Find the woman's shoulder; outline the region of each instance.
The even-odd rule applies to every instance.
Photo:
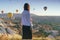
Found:
[[[30,14],[30,12],[26,10],[25,10],[21,13],[26,14]]]

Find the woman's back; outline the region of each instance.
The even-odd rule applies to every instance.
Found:
[[[25,10],[22,12],[22,25],[25,25],[30,26],[31,25],[30,20],[30,15],[29,11]]]

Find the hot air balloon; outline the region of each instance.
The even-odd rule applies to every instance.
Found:
[[[8,22],[11,23],[11,22],[13,15],[10,11],[7,15],[8,19],[9,18]]]
[[[2,9],[1,13],[3,14],[4,12]]]
[[[16,9],[16,13],[18,13],[18,9]]]
[[[14,15],[10,12],[7,14],[8,18],[12,18],[13,16]]]
[[[46,6],[43,8],[45,12],[47,10],[47,6]]]

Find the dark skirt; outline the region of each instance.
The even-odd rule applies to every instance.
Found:
[[[32,31],[31,26],[24,26],[23,24],[22,29],[22,39],[32,39]]]

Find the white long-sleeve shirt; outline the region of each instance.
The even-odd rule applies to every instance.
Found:
[[[22,25],[31,26],[30,16],[30,12],[26,10],[25,9],[22,13],[21,21]]]

